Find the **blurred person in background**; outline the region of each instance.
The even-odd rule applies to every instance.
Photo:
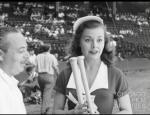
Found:
[[[26,72],[28,76],[28,78],[22,82],[19,83],[18,86],[20,89],[22,93],[24,98],[24,102],[31,102],[33,103],[33,101],[37,101],[35,102],[34,103],[40,103],[41,95],[37,95],[37,96],[34,94],[41,93],[40,88],[38,82],[38,75],[35,71],[35,65],[31,65],[33,64],[27,66],[29,67],[26,68]]]
[[[30,55],[29,58],[29,62],[34,65],[37,63],[35,63],[36,57],[36,56],[35,52],[33,48],[31,48],[28,50]]]
[[[52,46],[48,45],[45,44],[41,46],[42,50],[40,54],[37,55],[36,60],[36,72],[37,70],[39,77],[38,75],[38,80],[42,95],[42,101],[41,110],[41,114],[46,114],[50,107],[52,93],[56,78],[58,75],[59,71],[58,66],[58,62],[55,56],[50,53],[51,47]]]

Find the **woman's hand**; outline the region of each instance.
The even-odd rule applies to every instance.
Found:
[[[89,112],[87,104],[80,104],[76,105],[75,109],[74,109],[72,114],[88,114]]]

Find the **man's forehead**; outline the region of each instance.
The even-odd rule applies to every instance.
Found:
[[[19,32],[10,32],[6,34],[6,37],[11,38],[18,37],[22,37],[20,38],[25,37]]]
[[[21,47],[23,46],[26,47],[27,46],[25,38],[21,33],[10,33],[6,35],[7,42],[14,46],[19,47],[17,46]]]

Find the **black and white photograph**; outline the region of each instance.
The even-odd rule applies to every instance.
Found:
[[[150,2],[143,1],[129,1],[125,2],[121,1],[78,1],[74,2],[68,1],[42,1],[0,1],[0,114],[150,114],[150,31]]]

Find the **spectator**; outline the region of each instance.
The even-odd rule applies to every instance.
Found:
[[[30,53],[29,59],[30,63],[34,65],[37,63],[35,63],[36,57],[36,56],[33,48],[29,49],[29,55]]]
[[[36,60],[36,69],[37,67],[36,71],[37,71],[39,75],[38,80],[40,87],[42,95],[42,101],[41,110],[41,114],[45,114],[46,113],[48,108],[50,107],[51,99],[51,98],[53,87],[55,83],[55,79],[57,79],[54,77],[58,76],[58,64],[57,60],[54,55],[50,54],[50,46],[48,45],[43,45],[42,48],[42,53],[38,54]]]
[[[33,102],[33,97],[36,96],[34,95],[38,93],[39,95],[34,99],[38,99],[36,101],[36,103],[40,103],[39,102],[41,98],[40,92],[41,94],[38,82],[38,75],[35,71],[35,66],[33,65],[29,65],[26,69],[26,70],[28,77],[26,80],[18,84],[19,87],[22,92],[24,98],[24,102]]]

